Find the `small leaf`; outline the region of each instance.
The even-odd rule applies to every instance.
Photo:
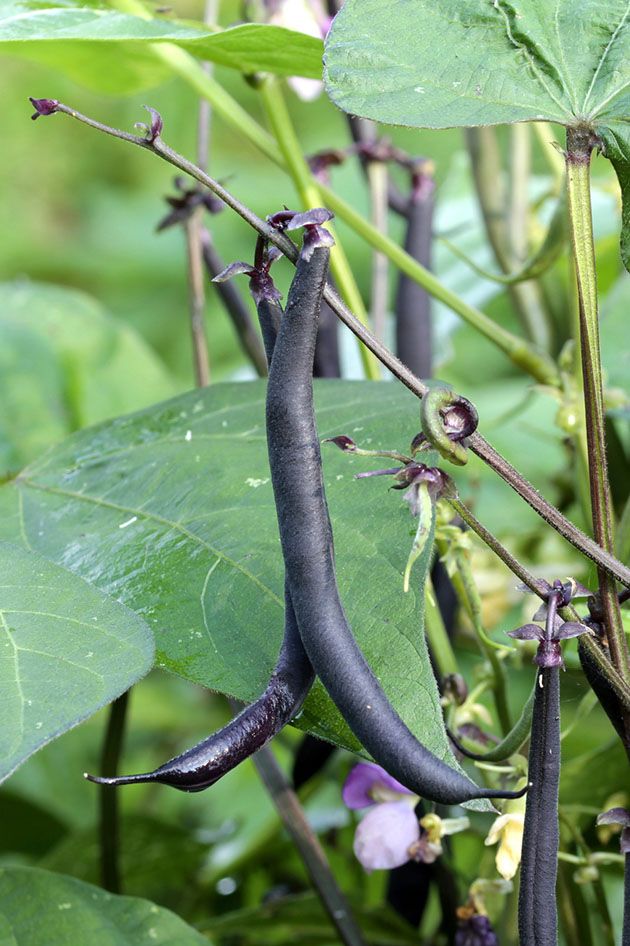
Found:
[[[35,868],[17,867],[2,867],[0,871],[0,931],[10,938],[3,937],[3,943],[33,946],[76,946],[80,944],[96,946],[208,946],[208,940],[173,913],[146,900],[112,895],[101,889],[78,880]]]
[[[149,629],[142,619],[117,602],[107,598],[75,575],[32,552],[5,542],[0,542],[0,657],[0,686],[3,696],[0,705],[0,782],[32,753],[121,694],[150,669],[153,661],[153,640]]]

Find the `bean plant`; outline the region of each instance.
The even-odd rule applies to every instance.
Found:
[[[627,333],[623,328],[630,264],[630,28],[626,3],[558,0],[272,0],[159,8],[142,0],[10,0],[0,8],[0,52],[51,66],[50,88],[32,89],[22,132],[42,165],[54,129],[63,150],[100,144],[120,167],[134,150],[177,176],[164,212],[154,194],[157,230],[183,234],[189,311],[173,314],[177,334],[189,335],[193,389],[174,398],[142,340],[110,325],[106,365],[70,356],[102,315],[69,320],[70,293],[21,282],[0,287],[8,405],[0,494],[2,697],[3,862],[0,872],[0,929],[17,944],[261,943],[504,946],[630,946],[630,791],[630,657],[627,641],[630,553]],[[175,689],[179,721],[166,738],[146,720],[133,707],[162,671],[216,694],[202,704],[206,738],[187,719],[193,687]],[[131,128],[110,123],[107,100],[84,111],[56,91],[57,76],[121,97],[142,90],[148,103]],[[157,85],[173,75],[193,108],[197,156],[174,149]],[[73,424],[28,439],[46,410],[49,346],[57,346]],[[219,310],[227,318],[249,380],[213,381],[217,364],[206,331]],[[243,176],[214,173],[222,135],[251,152],[257,209],[243,199]],[[435,153],[439,129],[460,129],[459,197],[449,199],[446,173]],[[12,425],[12,369],[32,362],[33,397],[23,423]],[[314,152],[300,144],[317,96],[325,115]],[[74,834],[55,817],[73,805],[98,807]],[[105,709],[76,752],[65,733],[100,709]],[[267,202],[265,176],[272,164],[282,175],[283,200]],[[244,827],[267,804],[277,811],[255,841]],[[237,256],[225,249],[226,222],[239,218]],[[207,812],[220,808],[223,826],[208,830]]]

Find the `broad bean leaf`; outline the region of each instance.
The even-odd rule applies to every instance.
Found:
[[[149,670],[152,664],[154,649],[151,632],[143,620],[116,601],[109,599],[74,574],[22,546],[0,541],[0,691],[0,781],[5,778],[32,753],[118,696]]]
[[[12,0],[0,9],[0,52],[35,59],[57,68],[78,82],[96,90],[113,93],[131,92],[157,84],[169,76],[169,68],[154,55],[151,45],[166,42],[176,44],[197,57],[248,73],[263,71],[279,74],[321,78],[323,45],[320,39],[299,32],[268,24],[245,24],[221,30],[158,16],[145,19],[115,10],[81,2],[59,3]]]
[[[250,701],[263,690],[277,656],[283,626],[283,574],[264,432],[264,382],[217,385],[77,434],[46,455],[0,491],[0,534],[24,540],[144,616],[155,632],[159,665],[207,687]],[[454,765],[443,727],[438,696],[423,637],[423,588],[429,552],[415,564],[410,594],[402,592],[402,575],[416,525],[400,493],[387,492],[388,481],[380,478],[356,482],[352,475],[373,465],[324,445],[325,480],[334,528],[341,594],[358,641],[398,711],[425,745]],[[324,382],[316,384],[319,430],[322,437],[344,433],[374,447],[406,447],[419,428],[417,402],[407,391],[374,382]],[[335,743],[356,750],[356,742],[319,684],[305,705],[299,724]]]
[[[49,446],[80,427],[142,407],[175,393],[175,386],[165,367],[137,333],[112,317],[92,298],[80,292],[46,284],[17,282],[0,285],[0,398],[3,408],[0,418],[0,474],[14,473]]]
[[[346,0],[327,39],[325,58],[327,90],[334,102],[346,111],[387,123],[432,128],[484,125],[525,121],[551,121],[567,126],[589,126],[601,140],[604,153],[611,159],[620,181],[624,201],[622,255],[626,268],[630,267],[630,22],[627,0],[492,0]]]
[[[21,867],[0,867],[0,942],[9,946],[76,946],[82,944],[93,946],[208,946],[208,939],[171,912],[146,900],[113,895],[99,888],[72,878],[33,868]]]

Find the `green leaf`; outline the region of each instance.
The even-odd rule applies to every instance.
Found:
[[[212,30],[201,25],[158,17],[145,19],[108,9],[96,8],[84,3],[32,3],[27,0],[3,4],[0,14],[0,51],[36,60],[57,68],[75,80],[96,90],[110,93],[135,91],[157,84],[169,75],[169,71],[152,53],[151,44],[167,42],[175,43],[197,57],[248,73],[263,71],[279,74],[321,78],[323,45],[320,39],[281,27],[264,24],[245,24],[223,30]]]
[[[0,285],[0,399],[4,408],[0,417],[0,473],[15,472],[53,443],[79,427],[148,405],[174,392],[174,385],[165,368],[136,332],[115,320],[94,300],[82,293],[46,284],[10,283]]]
[[[443,0],[437,4],[429,0],[346,0],[327,38],[325,59],[327,90],[334,102],[346,111],[387,123],[432,128],[485,125],[523,121],[552,121],[567,126],[588,126],[601,138],[605,154],[611,159],[622,186],[624,205],[622,256],[627,267],[630,263],[630,35],[627,0],[583,0],[578,5],[572,0]]]
[[[263,381],[214,386],[73,436],[0,491],[0,534],[18,538],[22,535],[46,556],[58,561],[143,615],[153,628],[158,643],[158,664],[204,686],[250,701],[264,689],[277,655],[283,626],[283,571],[266,452]],[[334,529],[341,595],[359,643],[399,712],[420,740],[453,765],[422,630],[425,562],[415,564],[410,594],[402,594],[402,576],[415,526],[407,505],[382,477],[356,482],[352,474],[375,466],[364,458],[348,456],[331,444],[323,447],[325,480]],[[320,437],[345,433],[370,447],[405,449],[419,428],[417,403],[409,393],[391,384],[328,381],[315,384]],[[307,701],[300,722],[303,727],[354,751],[357,744],[319,684]]]
[[[72,573],[39,555],[7,542],[0,542],[0,684],[3,697],[0,706],[0,782],[32,753],[118,696],[150,669],[153,656],[153,640],[145,622],[118,602],[109,599]]]
[[[93,946],[208,946],[208,940],[169,911],[146,900],[112,895],[101,889],[71,878],[32,868],[0,868],[0,942],[9,946],[76,946],[82,944]]]

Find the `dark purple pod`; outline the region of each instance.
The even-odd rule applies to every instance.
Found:
[[[264,745],[297,715],[313,683],[314,674],[301,642],[289,596],[285,593],[285,634],[277,663],[264,693],[254,702],[246,707],[223,728],[192,748],[170,760],[150,773],[116,777],[99,777],[86,774],[88,780],[106,785],[121,785],[151,782],[162,783],[187,792],[197,792],[209,787]]]
[[[518,919],[520,946],[554,946],[557,942],[556,884],[559,846],[558,803],[560,767],[560,700],[559,665],[542,668],[538,672],[532,720],[528,772],[529,790],[527,796],[521,866]]]
[[[481,797],[513,797],[515,793],[482,788],[435,756],[416,739],[393,708],[353,637],[339,598],[335,573],[333,541],[322,476],[320,445],[314,419],[312,373],[319,308],[327,274],[328,250],[320,246],[306,259],[301,255],[279,332],[269,375],[267,402],[267,431],[269,458],[287,579],[301,637],[313,667],[354,733],[379,765],[412,791],[430,800],[453,804]]]

